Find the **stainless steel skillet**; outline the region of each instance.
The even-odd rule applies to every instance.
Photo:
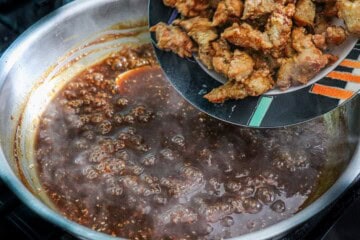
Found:
[[[119,41],[110,43],[87,45],[93,39],[115,30],[111,28],[114,24],[127,21],[137,21],[145,18],[147,13],[147,1],[141,0],[119,0],[85,1],[70,3],[39,22],[20,37],[9,49],[0,60],[0,175],[2,179],[17,195],[20,199],[41,216],[77,236],[84,239],[110,239],[110,236],[96,232],[66,219],[60,215],[38,188],[39,187],[34,171],[32,152],[32,146],[39,117],[45,106],[70,77],[85,67],[93,64],[121,46],[124,42]],[[348,158],[348,163],[337,182],[333,185],[319,198],[293,217],[267,228],[234,239],[276,239],[323,210],[348,188],[358,178],[360,171],[360,156],[358,148],[360,124],[360,100],[358,96],[350,102],[324,116],[328,133],[332,135],[341,135],[338,126],[342,124],[346,125],[345,140],[350,146],[352,150]],[[148,33],[140,33],[136,36],[126,41],[138,44],[149,41]],[[328,154],[329,165],[337,163],[337,150]],[[72,60],[85,53],[90,53],[77,62]],[[66,68],[65,74],[58,74],[62,66]]]

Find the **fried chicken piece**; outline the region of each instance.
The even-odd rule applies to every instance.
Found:
[[[312,36],[312,40],[314,44],[316,47],[317,48],[322,50],[326,50],[328,47],[326,40],[325,34],[324,33],[322,34],[316,34]]]
[[[206,45],[204,46],[200,45],[199,48],[198,52],[198,56],[201,62],[209,69],[213,69],[213,63],[212,65],[213,57],[213,52],[214,52],[210,45]]]
[[[339,45],[343,43],[346,39],[347,37],[347,33],[345,29],[343,27],[339,26],[336,26],[332,25],[334,26],[329,26],[326,30],[326,42],[329,44]],[[360,11],[359,14],[360,16]]]
[[[269,69],[272,75],[280,66],[279,61],[279,59],[275,58],[271,55],[269,54],[265,54],[257,52],[251,52],[250,54],[254,62],[255,62],[254,69]]]
[[[273,56],[277,58],[283,55],[283,52],[290,37],[293,24],[292,19],[295,13],[295,4],[288,4],[286,7],[279,5],[272,13],[269,18],[265,29],[267,34],[268,34],[269,38],[273,45],[273,47],[271,51]]]
[[[239,17],[242,15],[243,10],[244,6],[242,1],[240,0],[222,0],[217,6],[217,8],[214,14],[212,25],[215,26],[223,25],[224,24],[230,20],[230,18]]]
[[[274,82],[271,76],[270,71],[269,69],[265,68],[261,69],[259,69],[254,71],[252,75],[245,82],[245,89],[248,95],[251,96],[259,96],[263,94],[273,88],[274,84]]]
[[[244,8],[243,15],[241,19],[243,20],[252,19],[256,19],[268,14],[269,14],[273,11],[276,6],[274,0],[245,0],[244,4]]]
[[[289,3],[295,4],[297,0],[275,0],[275,2],[279,4],[284,5],[291,4]]]
[[[228,70],[227,77],[232,80],[233,79],[237,81],[238,82],[244,82],[250,75],[253,71],[255,63],[251,56],[248,54],[244,52],[237,49],[234,52],[233,56],[231,59]]]
[[[345,29],[343,27],[339,26],[332,25],[327,27],[325,32],[324,32],[320,34],[316,34],[312,36],[312,40],[316,47],[322,50],[326,50],[328,49],[328,45],[339,45],[343,43],[346,39],[347,37],[347,33]]]
[[[221,103],[229,99],[241,99],[251,96],[258,96],[272,89],[275,83],[272,76],[277,75],[276,85],[284,90],[293,85],[305,84],[322,69],[337,60],[336,56],[325,54],[321,51],[327,49],[328,45],[338,45],[345,41],[347,36],[346,30],[341,27],[330,25],[330,18],[338,14],[345,22],[350,32],[360,33],[360,0],[239,0],[163,0],[165,5],[176,8],[183,18],[175,20],[171,26],[161,23],[149,29],[155,32],[159,48],[177,53],[180,57],[190,57],[196,48],[200,60],[206,67],[224,75],[228,79],[227,83],[213,90],[203,97],[214,103]],[[224,30],[219,39],[218,27],[229,23],[233,25]],[[314,35],[306,33],[305,26],[314,31]],[[241,48],[239,49],[231,50],[229,43]],[[300,27],[294,28],[293,21]],[[214,12],[211,21],[210,16]]]
[[[230,62],[232,58],[233,54],[230,50],[230,47],[228,43],[223,39],[219,39],[219,40],[212,42],[212,48],[214,52],[214,55],[212,59],[212,64],[215,71],[224,75],[225,76],[227,76],[229,70]]]
[[[228,44],[225,39],[220,39],[212,43],[213,54],[212,63],[215,71],[222,74],[228,78],[228,79],[237,81],[242,82],[252,73],[255,63],[251,56],[247,53],[243,51],[237,49],[232,53]]]
[[[299,27],[301,28],[295,28],[293,29],[291,37],[292,41],[292,47],[299,53],[307,49],[313,48],[315,47],[312,41],[312,35],[310,34],[306,34],[306,32],[305,28]]]
[[[268,91],[273,88],[274,82],[272,78],[269,70],[265,68],[266,69],[259,69],[254,71],[248,79],[246,79],[244,83],[239,82],[231,80],[219,87],[214,89],[209,93],[204,96],[207,100],[213,103],[222,103],[229,99],[233,99],[235,100],[239,99],[243,99],[249,96],[258,96]]]
[[[346,25],[349,32],[360,35],[360,1],[358,0],[338,0],[336,5],[338,9],[338,16],[344,20]]]
[[[219,87],[214,89],[210,92],[204,96],[209,102],[216,103],[222,103],[229,99],[243,99],[247,97],[248,95],[246,90],[245,89],[244,84],[234,81],[229,81],[223,85]]]
[[[326,16],[319,14],[317,14],[315,18],[314,29],[315,34],[321,34],[326,31],[327,27],[329,26],[329,22],[330,20]]]
[[[161,49],[167,51],[171,51],[177,54],[181,57],[191,57],[193,52],[196,50],[194,44],[188,35],[177,26],[169,26],[162,22],[161,22],[156,25],[150,28],[150,32],[156,32],[157,46]]]
[[[288,88],[292,85],[305,84],[319,72],[323,68],[329,63],[329,59],[333,59],[333,56],[327,54],[323,54],[313,43],[311,34],[306,34],[304,28],[294,28],[292,35],[292,45],[294,49],[299,53],[292,58],[284,59],[280,68],[278,72],[277,79],[277,85],[280,89],[284,90]]]
[[[212,49],[210,45],[211,42],[218,38],[218,36],[215,26],[214,28],[208,18],[195,17],[190,19],[182,20],[178,19],[173,22],[174,25],[177,25],[184,29],[187,33],[199,46],[199,50],[198,54],[199,58],[209,69],[213,69],[212,62]]]
[[[196,42],[200,45],[206,45],[210,44],[210,42],[218,38],[218,35],[215,27],[213,27],[211,22],[210,22],[208,18],[198,17],[188,19],[184,20],[177,19],[172,24],[182,27],[187,33]]]
[[[286,45],[284,51],[286,57],[290,58],[295,56],[296,55],[296,51],[295,50],[292,46],[292,42],[290,38]]]
[[[207,11],[210,6],[209,0],[164,0],[165,5],[175,7],[182,16],[189,17],[202,16],[207,15]],[[175,4],[173,3],[176,2]]]
[[[296,4],[296,9],[294,17],[295,22],[297,26],[313,26],[316,12],[316,7],[315,3],[311,0],[298,0]]]
[[[330,55],[324,55],[319,49],[315,48],[310,50],[305,50],[295,57],[285,60],[285,63],[283,63],[278,72],[277,85],[280,89],[284,90],[288,89],[292,85],[305,84],[311,79],[323,68],[328,64]]]
[[[224,31],[221,35],[221,37],[225,39],[234,45],[246,48],[251,48],[255,50],[262,50],[266,51],[271,49],[273,46],[271,42],[270,41],[269,36],[265,33],[260,32],[260,31],[255,29],[250,25],[246,23],[243,23],[240,25],[236,23],[235,22],[232,26],[224,30]]]

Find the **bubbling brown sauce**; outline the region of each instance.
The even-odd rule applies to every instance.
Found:
[[[196,110],[179,96],[166,80],[161,70],[157,65],[152,49],[148,44],[134,48],[127,48],[96,65],[84,71],[68,83],[47,108],[41,119],[37,136],[36,153],[39,176],[44,189],[59,211],[67,218],[93,229],[113,235],[133,239],[217,239],[233,237],[260,229],[292,216],[313,193],[318,184],[325,160],[327,139],[324,124],[319,120],[296,127],[273,130],[258,130],[241,128],[214,119]],[[120,74],[135,68],[124,75]]]

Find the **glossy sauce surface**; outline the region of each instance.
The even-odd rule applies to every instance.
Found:
[[[274,130],[257,130],[241,128],[218,121],[196,110],[179,96],[172,88],[157,65],[150,46],[145,45],[134,49],[126,48],[110,57],[103,62],[86,70],[73,79],[50,104],[41,119],[36,146],[36,155],[40,180],[45,191],[61,213],[70,219],[93,229],[117,236],[133,239],[218,239],[232,237],[263,228],[293,215],[315,190],[324,165],[328,140],[322,121],[315,121],[296,127]]]

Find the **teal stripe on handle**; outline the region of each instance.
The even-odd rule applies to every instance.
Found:
[[[273,100],[273,97],[261,97],[261,98],[259,101],[256,109],[250,120],[249,126],[255,127],[259,127],[261,124],[271,104]]]

